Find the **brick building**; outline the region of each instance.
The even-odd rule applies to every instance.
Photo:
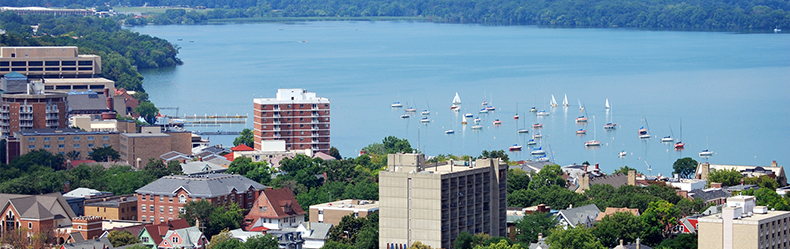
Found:
[[[60,128],[66,128],[67,124],[66,120],[67,116],[67,106],[66,101],[67,95],[63,93],[46,93],[42,91],[35,91],[30,93],[3,93],[0,97],[0,129],[4,138],[9,136],[18,131],[33,129]]]
[[[240,175],[224,174],[205,174],[207,175],[191,176],[176,175],[163,177],[136,190],[138,201],[138,220],[157,224],[178,218],[184,204],[188,201],[206,200],[214,204],[222,206],[228,206],[232,203],[237,203],[241,208],[250,209],[265,186]]]
[[[29,229],[30,232],[35,233],[48,232],[64,226],[71,226],[71,219],[76,216],[60,193],[53,193],[42,195],[30,195],[0,194],[0,215],[0,236],[5,233],[21,227]]]
[[[338,225],[344,216],[351,215],[355,217],[366,217],[374,212],[378,212],[379,208],[379,202],[374,200],[365,200],[347,199],[332,202],[317,204],[309,207],[310,216],[310,222],[325,223],[330,223],[336,226]]]
[[[254,146],[257,151],[262,149],[261,140],[286,140],[286,150],[299,150],[308,149],[328,153],[330,146],[330,107],[329,99],[316,96],[314,92],[307,92],[303,89],[279,89],[275,98],[254,98]]]
[[[77,46],[60,46],[56,47],[40,46],[38,47],[0,47],[0,74],[5,74],[12,71],[17,72],[32,78],[91,78],[97,75],[101,74],[101,57],[97,55],[80,55]]]
[[[127,195],[123,196],[117,196],[100,198],[96,200],[86,201],[85,206],[85,216],[92,216],[101,217],[106,220],[137,220],[137,198],[132,195]]]
[[[188,154],[192,154],[192,134],[189,132],[170,132],[166,133],[156,132],[152,133],[121,133],[119,136],[119,146],[115,147],[118,151],[122,160],[138,168],[142,167],[147,163],[150,158],[154,158],[158,159],[162,154],[172,151]],[[157,127],[156,131],[160,128]]]

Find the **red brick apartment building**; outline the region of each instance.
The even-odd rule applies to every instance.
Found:
[[[137,190],[138,204],[138,221],[149,222],[157,224],[177,219],[185,203],[189,201],[207,200],[216,205],[228,206],[232,203],[237,203],[241,208],[249,209],[258,197],[265,186],[240,175],[226,174],[208,174],[196,176],[176,175],[163,177]]]
[[[315,93],[300,89],[279,89],[276,98],[254,98],[254,146],[256,150],[262,150],[261,140],[285,140],[287,150],[297,150],[310,149],[314,151],[328,153],[330,146],[330,103],[328,98],[317,97]]]

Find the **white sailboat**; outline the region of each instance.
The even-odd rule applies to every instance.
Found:
[[[552,99],[550,103],[551,107],[557,107],[558,105],[556,100],[553,94],[552,95]]]
[[[566,106],[570,106],[570,105],[567,98],[567,94],[565,94],[563,102],[563,106],[568,107]]]
[[[607,97],[606,101],[605,106],[606,109],[610,109],[610,105]]]
[[[459,111],[461,102],[461,100],[457,92],[456,93],[452,101],[452,104],[450,108],[452,110]]]
[[[714,154],[711,150],[710,152],[708,148],[709,144],[707,136],[706,139],[706,149],[699,153],[699,156],[702,157],[706,158],[710,157]]]
[[[595,118],[593,115],[594,123],[594,136],[593,140],[588,141],[583,144],[587,147],[596,146],[600,146],[601,144],[601,142],[596,140],[595,138],[596,136],[596,131],[597,129],[595,123]]]
[[[584,111],[584,107],[581,103],[579,99],[577,99],[580,109],[580,111]]]
[[[528,132],[530,131],[526,128],[524,127],[517,130],[518,135],[519,134],[529,133]],[[524,122],[526,126],[526,119]]]

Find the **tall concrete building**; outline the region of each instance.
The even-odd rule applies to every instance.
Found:
[[[261,140],[285,140],[287,150],[299,150],[308,149],[328,153],[330,146],[330,110],[329,99],[316,96],[314,92],[307,92],[303,89],[279,89],[275,98],[254,98],[254,146],[257,151],[262,149]]]
[[[755,196],[735,196],[727,199],[727,207],[723,208],[722,213],[697,218],[699,249],[759,249],[782,248],[790,248],[790,241],[788,241],[788,233],[790,233],[790,211],[770,211],[764,206],[756,206]]]
[[[389,154],[388,159],[388,170],[379,173],[380,219],[379,248],[392,248],[407,247],[418,241],[433,248],[452,248],[454,240],[461,231],[466,231],[472,234],[486,233],[492,236],[506,236],[506,199],[507,165],[497,159],[484,158],[471,162],[447,162],[435,164],[426,164],[424,154]]]

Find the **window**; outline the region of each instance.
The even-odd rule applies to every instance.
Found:
[[[142,222],[146,222],[147,218],[146,216],[142,216]],[[143,240],[143,242],[147,242],[147,237],[144,237]]]
[[[93,148],[94,146],[94,144],[88,144],[89,149],[90,148]]]
[[[35,141],[35,138],[32,137],[27,140],[31,142]]]
[[[187,198],[186,197],[186,196],[182,194],[182,195],[179,196],[179,203],[186,203]]]
[[[143,243],[147,243],[149,242],[149,238],[147,237],[142,237],[141,240]],[[145,222],[145,217],[143,217],[143,221]]]
[[[65,145],[64,144],[60,144],[59,143],[58,148],[65,148]]]
[[[183,207],[179,207],[179,211],[180,215],[182,213],[184,213],[184,208]]]
[[[160,195],[160,201],[164,201],[164,196],[162,195]]]
[[[160,222],[164,222],[164,217],[160,217],[159,221],[160,219]]]
[[[359,217],[359,213],[358,212],[354,212],[354,217],[357,218]]]
[[[169,202],[171,202],[172,204],[173,200],[173,196],[169,196]]]
[[[58,140],[61,141],[65,141],[65,137],[58,137]]]
[[[44,141],[50,141],[50,137],[46,137],[45,136]]]
[[[173,207],[171,207],[173,206],[169,207],[169,213],[172,214],[173,212]]]
[[[323,210],[319,210],[318,213],[319,214],[323,214]]]
[[[156,211],[154,209],[154,205],[150,205],[149,208],[150,206],[150,211],[152,212]],[[153,218],[152,216],[152,220],[153,222]]]
[[[52,146],[48,145],[44,145],[45,150],[46,149],[48,149]]]
[[[109,140],[109,136],[103,136],[103,138],[101,139],[105,140]]]
[[[80,139],[80,137],[75,137],[77,136],[73,137],[74,142],[75,141],[79,141]]]
[[[102,144],[103,147],[108,147],[109,145],[105,143],[106,144]]]
[[[32,229],[32,222],[28,222],[28,228],[31,229]]]
[[[28,148],[31,149],[35,149],[35,145],[29,145]]]
[[[89,136],[88,135],[87,140],[91,141],[95,139],[94,138],[93,136]]]
[[[263,207],[263,211],[266,212],[268,209],[268,207]]]
[[[164,206],[160,206],[160,213],[164,213]]]
[[[172,242],[175,243],[179,243],[178,237],[173,236],[172,238]]]
[[[74,146],[73,144],[74,148],[79,148],[80,146],[80,144],[74,144]]]
[[[146,212],[146,207],[147,206],[143,205],[141,207],[142,212]],[[143,221],[145,221],[145,217],[143,217]]]

